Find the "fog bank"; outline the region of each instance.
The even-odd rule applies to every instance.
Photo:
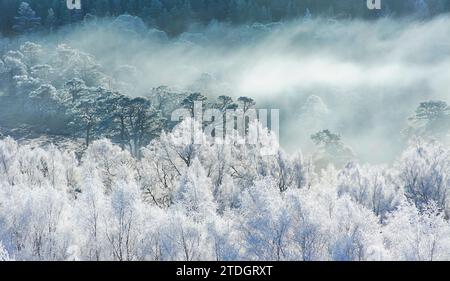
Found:
[[[213,23],[206,28],[192,27],[191,31],[171,39],[164,32],[144,28],[136,17],[126,16],[118,19],[86,23],[76,27],[67,27],[55,34],[40,37],[20,39],[37,41],[48,46],[65,43],[95,56],[104,71],[113,77],[126,83],[122,91],[134,96],[146,95],[153,87],[164,85],[182,90],[201,91],[204,95],[212,97],[224,94],[235,97],[244,96],[255,98],[259,108],[279,108],[281,113],[281,142],[288,151],[301,150],[306,154],[312,153],[314,147],[308,136],[322,129],[329,129],[342,135],[344,142],[350,145],[361,160],[372,162],[384,162],[393,159],[403,147],[405,141],[401,133],[420,101],[435,99],[450,102],[450,17],[445,15],[426,21],[386,18],[375,21],[311,19],[278,24],[233,27],[225,24]]]

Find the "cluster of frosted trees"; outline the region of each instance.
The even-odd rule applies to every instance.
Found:
[[[196,124],[187,118],[170,133],[164,133],[142,150],[142,157],[136,160],[126,151],[106,140],[95,141],[79,159],[71,151],[63,151],[54,146],[42,148],[20,145],[11,138],[0,139],[0,260],[197,260],[450,260],[450,225],[448,221],[450,210],[448,195],[450,188],[450,150],[433,141],[418,140],[413,142],[398,161],[390,167],[362,165],[351,163],[339,170],[332,167],[317,172],[312,163],[298,154],[290,157],[280,150],[271,155],[261,155],[261,151],[275,145],[276,137],[255,124],[263,141],[256,145],[243,145],[238,136],[230,136],[224,141],[210,139],[197,130],[193,138],[186,137]]]

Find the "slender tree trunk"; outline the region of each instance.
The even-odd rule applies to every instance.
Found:
[[[121,127],[121,131],[120,135],[121,139],[121,143],[120,145],[122,150],[126,149],[125,148],[125,130],[124,117],[120,117]]]
[[[90,143],[91,126],[92,125],[88,125],[86,131],[86,147],[88,147]]]

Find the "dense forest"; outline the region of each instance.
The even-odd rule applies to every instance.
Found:
[[[75,23],[95,17],[113,17],[124,14],[139,16],[147,25],[163,30],[172,35],[181,33],[196,24],[205,25],[212,21],[228,22],[236,24],[259,22],[264,23],[277,22],[310,15],[340,18],[375,18],[386,15],[399,16],[411,15],[419,8],[427,8],[422,10],[423,16],[431,16],[450,11],[450,1],[446,0],[383,0],[381,11],[372,11],[367,8],[367,0],[276,0],[231,0],[227,1],[217,0],[102,0],[91,1],[82,0],[82,10],[67,10],[66,0],[29,0],[28,2],[35,13],[28,15],[35,20],[29,28],[51,30],[63,25]],[[21,0],[0,0],[0,32],[6,35],[19,34],[27,30],[15,24]]]
[[[0,242],[0,259],[39,260],[256,260],[351,260],[355,261],[376,260],[448,260],[450,251],[449,196],[450,150],[436,142],[413,141],[393,167],[364,165],[350,162],[340,170],[330,167],[317,173],[311,162],[300,154],[290,156],[280,150],[273,156],[261,156],[261,150],[275,145],[276,140],[269,135],[266,142],[256,146],[240,145],[234,140],[222,145],[207,139],[200,145],[179,139],[196,124],[187,119],[171,133],[165,134],[143,149],[141,160],[134,159],[130,153],[106,140],[95,141],[79,161],[72,151],[62,151],[51,145],[44,149],[21,145],[9,138],[0,141]]]
[[[0,1],[0,260],[164,260],[258,260],[337,260],[341,261],[394,260],[434,261],[450,259],[450,88],[450,33],[449,0],[384,0],[382,11],[368,11],[365,1],[298,0],[274,1],[231,0],[83,1],[83,10],[68,10],[65,1]],[[258,111],[264,107],[280,111],[279,121]]]

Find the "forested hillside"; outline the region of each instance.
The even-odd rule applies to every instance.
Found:
[[[42,0],[29,0],[30,7],[34,10],[35,14],[24,11],[23,16],[33,19],[32,29],[43,29],[48,31],[64,25],[79,22],[87,18],[109,16],[113,17],[123,14],[128,14],[141,17],[147,25],[163,30],[172,35],[181,33],[187,30],[192,25],[198,24],[205,25],[212,21],[228,22],[236,24],[259,22],[264,23],[277,22],[310,15],[334,18],[374,18],[387,15],[396,16],[415,15],[420,8],[420,16],[427,17],[450,11],[450,1],[446,0],[383,0],[382,11],[371,11],[367,9],[366,0],[233,0],[226,1],[218,0],[100,0],[93,1],[82,0],[82,10],[67,10],[66,1]],[[1,0],[0,5],[0,32],[7,35],[31,31],[17,23],[17,19],[21,17],[17,12],[22,0]]]
[[[68,10],[64,1],[31,1],[0,0],[0,260],[83,260],[150,261],[245,260],[347,261],[390,260],[430,261],[450,259],[450,31],[449,0],[384,0],[381,11],[368,11],[366,1],[296,0],[266,1],[240,0],[222,1],[216,0],[84,1],[82,10]]]

